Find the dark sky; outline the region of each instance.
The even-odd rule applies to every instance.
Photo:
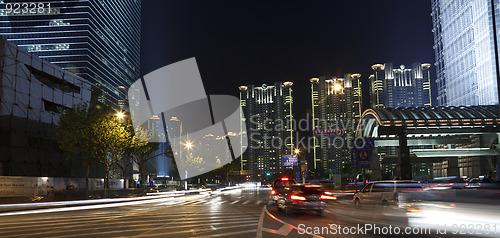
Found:
[[[143,75],[169,64],[191,57],[196,57],[207,94],[227,94],[238,95],[238,85],[245,85],[290,81],[294,82],[294,96],[296,116],[303,117],[310,106],[310,78],[324,75],[341,77],[346,73],[362,72],[363,83],[367,81],[371,70],[370,66],[375,63],[393,62],[395,66],[402,64],[409,65],[414,62],[425,62],[434,63],[434,57],[430,0],[379,0],[319,1],[315,0],[301,1],[240,1],[174,0],[160,1],[144,0],[142,4],[141,66]],[[434,65],[431,69],[433,80],[435,75]]]

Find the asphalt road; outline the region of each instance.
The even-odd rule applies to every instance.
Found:
[[[346,197],[328,205],[324,214],[305,213],[286,215],[279,212],[269,199],[270,189],[256,188],[252,189],[247,188],[222,192],[214,195],[205,194],[134,201],[115,204],[92,205],[51,209],[39,209],[22,212],[0,213],[0,237],[163,237],[236,237],[240,238],[249,237],[338,237],[358,235],[365,237],[382,236],[390,228],[400,227],[404,229],[406,225],[406,218],[390,208],[381,210],[355,210],[350,199]],[[429,236],[436,237],[442,237],[433,231]],[[414,237],[426,237],[421,234],[414,234]],[[379,227],[380,233],[376,234],[375,227]],[[371,226],[373,231],[365,230]]]

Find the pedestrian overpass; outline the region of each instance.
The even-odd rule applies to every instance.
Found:
[[[397,156],[380,158],[376,149],[371,152],[370,156],[372,175],[372,180],[381,178],[380,163],[391,164],[396,164],[396,173],[399,178],[411,179],[412,175],[411,168],[411,163],[435,163],[447,161],[447,176],[460,176],[458,158],[471,157],[480,157],[484,168],[480,168],[484,172],[487,168],[491,172],[496,171],[498,177],[500,160],[496,160],[500,154],[496,146],[500,132],[499,108],[497,104],[488,106],[432,107],[386,108],[367,109],[363,114],[355,132],[356,137],[373,138],[376,148],[385,147],[397,147]]]

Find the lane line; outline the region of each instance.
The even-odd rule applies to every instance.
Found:
[[[210,221],[205,223],[201,223],[198,221],[192,221],[179,224],[172,227],[166,227],[166,229],[192,228],[201,227],[209,227],[215,225],[219,225],[220,226],[217,229],[220,230],[232,227],[225,227],[220,225],[230,225],[232,224],[239,225],[243,222],[249,222],[245,224],[252,224],[257,225],[256,220],[254,219],[240,219],[223,220],[219,219],[217,220],[212,220],[215,222]],[[38,232],[23,234],[29,236],[42,236],[46,235],[51,237],[58,236],[63,236],[69,232],[67,231],[61,231],[59,227],[43,227],[44,232],[38,228],[36,229]],[[137,224],[131,225],[130,222],[127,222],[127,226],[123,226],[128,229],[123,229],[115,232],[136,232],[147,231],[152,228],[145,227],[145,224]],[[82,224],[80,228],[74,230],[75,226],[70,227],[72,232],[89,235],[93,233],[86,232],[89,230],[88,225],[90,224]],[[94,231],[98,233],[105,232],[107,229],[115,227],[120,224],[115,223],[111,223],[104,226],[96,227]],[[3,232],[2,237],[19,237],[19,230],[15,230],[8,232]],[[5,234],[7,233],[13,233],[11,234]]]
[[[284,236],[286,236],[294,229],[298,231],[302,230],[295,226],[281,220],[275,216],[270,213],[267,209],[267,206],[264,206],[259,222],[259,224],[257,230],[257,238],[263,238],[262,234],[264,230],[265,231],[271,233],[278,234]],[[278,230],[276,230],[268,228],[263,227],[263,225],[265,214],[266,214],[273,219],[283,224],[283,226]],[[316,238],[325,238],[323,237],[318,235],[312,234],[307,234],[310,235]]]
[[[0,213],[0,216],[25,215],[30,214],[51,213],[56,212],[74,211],[94,209],[101,209],[106,208],[119,207],[135,205],[140,205],[145,204],[156,203],[164,201],[166,202],[169,198],[160,198],[158,199],[153,199],[142,201],[136,201],[116,203],[107,204],[89,205],[73,207],[52,208],[32,210],[21,211],[9,212]]]
[[[136,235],[133,237],[150,237],[154,236],[169,237],[169,235],[175,234],[190,233],[195,233],[210,232],[213,230],[209,228],[204,228],[206,229],[195,229],[179,231],[171,232],[156,232],[153,234],[146,234]],[[253,226],[257,225],[257,223],[248,223],[250,224],[246,224],[231,226],[220,228],[218,229],[227,229],[244,227]],[[219,232],[219,234],[207,235],[201,237],[219,237],[225,235],[231,235],[227,233],[220,234]],[[197,236],[192,234],[188,237],[192,237]],[[106,234],[105,232],[101,232],[102,235],[102,233]],[[235,233],[242,232],[240,231],[239,231]],[[234,233],[236,232],[232,232],[230,233]],[[88,235],[90,234],[85,234]]]
[[[232,236],[242,234],[249,233],[253,233],[257,231],[256,229],[251,229],[253,230],[244,230],[235,232],[221,233],[212,235],[200,236],[194,236],[192,237],[207,238],[216,237],[227,236],[234,237]]]
[[[258,218],[257,216],[253,215],[242,215],[224,216],[224,214],[220,214],[220,216],[213,216],[210,214],[205,214],[208,216],[200,217],[191,217],[183,219],[181,223],[206,222],[207,220],[216,222],[220,221],[231,220],[229,221],[236,220],[240,221],[243,220],[247,220],[251,221]],[[34,225],[30,225],[30,228],[51,229],[57,227],[61,228],[68,227],[76,227],[88,225],[90,223],[96,223],[96,221],[92,221],[84,222],[78,220],[68,221],[65,218],[63,224],[58,220],[54,220],[50,223],[35,223]],[[170,217],[167,219],[160,219],[156,220],[144,219],[144,221],[134,221],[135,224],[130,226],[142,226],[153,223],[162,223],[170,221],[176,221],[179,219],[175,217]],[[26,227],[26,223],[22,222],[21,223],[8,226],[4,224],[0,227],[0,231],[5,232],[9,230],[15,229],[17,231],[21,228]],[[118,221],[111,223],[115,225],[118,224],[130,224],[129,220],[125,221]],[[101,222],[100,221],[101,225],[105,225],[108,223]],[[143,216],[137,216],[137,218],[142,217]],[[95,219],[101,221],[103,219]],[[46,225],[52,225],[49,227]]]

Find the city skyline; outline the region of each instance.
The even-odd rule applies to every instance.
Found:
[[[238,97],[236,89],[241,85],[261,85],[266,82],[283,81],[293,81],[295,89],[294,97],[309,101],[310,96],[308,79],[319,76],[342,78],[346,72],[358,72],[364,75],[361,79],[364,85],[368,86],[368,77],[372,71],[370,66],[379,62],[393,62],[408,65],[414,62],[433,62],[434,58],[432,29],[431,6],[430,1],[384,1],[380,2],[364,1],[319,1],[313,2],[303,1],[271,2],[263,4],[252,4],[230,1],[205,2],[201,1],[191,4],[181,1],[170,1],[155,3],[143,1],[143,10],[151,13],[143,16],[142,39],[142,75],[161,67],[191,57],[196,57],[208,94],[231,94]],[[296,117],[304,119],[310,108],[309,103],[296,104]],[[434,66],[431,66],[431,79],[435,73]],[[363,105],[369,105],[365,98]]]
[[[500,222],[500,112],[498,102],[500,83],[500,62],[498,47],[500,20],[500,0],[352,0],[348,1],[314,0],[235,1],[231,0],[34,0],[0,0],[0,217],[2,236],[9,237],[307,237],[361,236],[446,237],[498,237]]]

